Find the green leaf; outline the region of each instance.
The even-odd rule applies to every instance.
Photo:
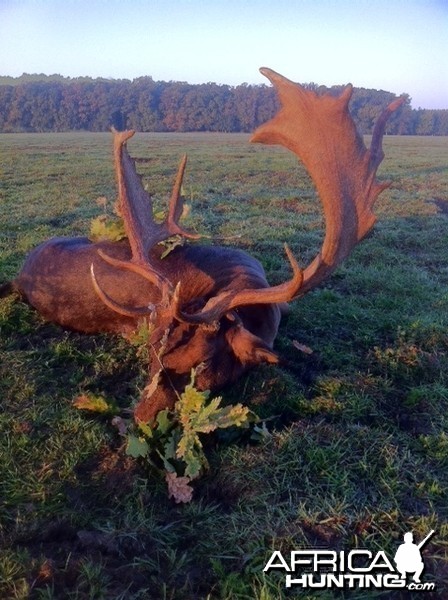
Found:
[[[221,408],[220,404],[222,399],[218,397],[209,401],[209,391],[198,391],[195,386],[195,372],[192,370],[191,382],[186,387],[175,406],[175,414],[178,420],[181,433],[175,453],[176,458],[185,462],[185,475],[193,479],[208,465],[199,436],[200,433],[209,433],[218,428],[224,428],[232,426],[241,426],[247,422],[250,412],[248,408],[240,404]]]
[[[208,467],[208,462],[203,451],[202,445],[196,433],[192,432],[183,436],[182,437],[177,445],[176,456],[177,458],[181,458],[185,464],[185,475],[193,479],[199,475],[202,469]]]
[[[126,454],[131,456],[135,458],[148,456],[149,452],[149,445],[143,437],[138,437],[134,435],[129,435],[126,450]]]
[[[165,248],[164,252],[161,255],[161,259],[166,258],[175,248],[184,244],[184,239],[180,235],[172,236],[166,240],[160,242],[160,245],[163,245]]]
[[[73,402],[73,406],[78,409],[102,414],[116,414],[117,410],[113,404],[109,403],[101,396],[96,396],[92,394],[82,394],[76,398]]]
[[[171,428],[173,424],[170,418],[171,412],[167,409],[158,412],[156,420],[157,424],[157,430],[161,435],[165,435]]]
[[[176,452],[179,436],[177,431],[173,431],[173,432],[164,446],[164,453],[163,458],[167,460],[172,460],[176,458]]]
[[[153,436],[153,430],[150,424],[149,423],[145,423],[141,421],[138,421],[138,429],[148,438],[152,438]]]
[[[123,222],[121,219],[113,219],[103,215],[101,215],[91,221],[90,233],[89,238],[91,242],[110,241],[114,242],[125,238],[126,234]]]
[[[198,455],[200,454],[192,454],[188,459],[184,474],[185,476],[191,478],[189,479],[194,479],[198,477],[202,469],[208,467],[208,462],[204,454]]]
[[[186,426],[189,422],[192,415],[199,413],[204,406],[209,396],[209,392],[207,391],[202,392],[197,390],[192,382],[191,384],[187,385],[179,400],[176,404],[176,409],[179,415],[180,421]]]
[[[238,405],[229,406],[219,409],[213,417],[214,422],[218,428],[225,428],[233,426],[240,427],[245,424],[246,424],[249,419],[250,410],[241,404],[236,404]]]
[[[159,412],[154,421],[150,424],[138,423],[139,431],[144,435],[129,435],[126,453],[137,458],[143,456],[150,460],[151,455],[157,455],[162,462],[165,472],[173,475],[172,484],[182,484],[181,474],[190,481],[196,478],[208,467],[208,463],[199,434],[209,433],[218,428],[222,428],[245,425],[249,418],[250,412],[248,408],[240,404],[224,407],[220,406],[221,400],[220,396],[209,400],[209,392],[196,389],[195,384],[195,373],[193,369],[190,383],[185,388],[175,405],[174,410],[165,409]],[[155,377],[153,382],[145,389],[145,393],[151,387],[157,384],[159,378]],[[177,481],[176,474],[180,477]]]
[[[145,346],[147,345],[152,334],[154,329],[154,324],[150,323],[148,319],[143,319],[138,325],[137,329],[132,332],[128,337],[129,342],[134,346]]]

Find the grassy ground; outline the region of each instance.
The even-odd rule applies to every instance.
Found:
[[[282,366],[256,369],[225,393],[227,402],[243,402],[267,420],[271,435],[257,445],[233,432],[206,441],[211,471],[197,483],[193,503],[180,507],[167,500],[164,484],[144,466],[125,455],[120,441],[107,419],[86,417],[71,406],[71,400],[82,391],[102,392],[125,408],[135,400],[144,381],[144,366],[130,347],[120,338],[80,336],[42,321],[29,307],[10,298],[0,300],[0,598],[22,599],[278,600],[289,597],[282,574],[262,574],[271,551],[310,548],[383,550],[392,557],[405,531],[412,530],[419,541],[433,528],[437,532],[425,549],[425,581],[435,581],[438,591],[425,597],[444,598],[448,592],[448,361],[448,197],[447,138],[390,138],[385,139],[386,156],[379,177],[395,181],[378,201],[376,229],[326,284],[295,304],[282,325],[276,347],[283,357]],[[280,149],[249,145],[244,135],[144,134],[129,144],[150,189],[162,203],[169,192],[180,155],[187,150],[190,158],[185,188],[197,230],[211,232],[216,242],[246,249],[262,261],[273,285],[289,276],[282,246],[286,240],[305,263],[316,253],[322,238],[322,218],[312,185],[293,157]],[[0,283],[15,276],[28,250],[53,235],[84,235],[91,219],[103,210],[95,201],[104,196],[112,203],[115,197],[109,134],[2,135],[0,153]],[[300,598],[401,598],[398,593],[316,591]],[[313,349],[312,355],[299,352],[291,342],[295,340]]]

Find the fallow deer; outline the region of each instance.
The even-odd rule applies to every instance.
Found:
[[[286,245],[286,252],[293,272],[291,280],[270,288],[261,264],[245,252],[225,247],[191,244],[180,245],[162,259],[160,243],[175,234],[192,240],[198,237],[178,225],[183,206],[181,187],[186,160],[182,160],[172,193],[166,222],[159,223],[153,218],[151,197],[144,189],[125,145],[134,131],[114,132],[114,159],[118,185],[119,207],[127,236],[127,241],[92,243],[86,238],[54,238],[44,243],[31,252],[12,287],[46,318],[68,328],[87,333],[110,332],[130,335],[145,318],[149,324],[150,383],[133,411],[136,421],[150,422],[161,409],[171,407],[189,379],[191,370],[197,369],[196,386],[201,390],[215,390],[237,379],[246,369],[263,362],[274,363],[278,361],[273,345],[279,327],[282,305],[317,287],[349,255],[353,248],[371,229],[375,221],[372,208],[377,197],[389,184],[376,182],[376,172],[383,158],[382,141],[387,119],[404,101],[399,97],[385,109],[375,126],[368,151],[347,109],[353,90],[349,84],[338,98],[329,94],[319,95],[265,67],[262,72],[276,88],[282,107],[273,119],[256,130],[250,141],[284,146],[297,155],[311,175],[323,205],[326,227],[322,248],[311,264],[302,270]]]

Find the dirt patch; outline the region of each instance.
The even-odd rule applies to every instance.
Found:
[[[103,447],[100,452],[77,467],[76,473],[79,480],[99,484],[104,493],[108,495],[118,493],[122,494],[131,489],[135,480],[136,474],[139,468],[137,462],[132,457],[125,455],[122,448],[115,449],[108,447]]]

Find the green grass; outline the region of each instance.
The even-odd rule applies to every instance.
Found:
[[[272,551],[322,547],[339,550],[360,547],[393,555],[405,531],[412,529],[419,540],[432,528],[437,533],[425,549],[426,581],[436,581],[438,598],[446,596],[448,575],[448,333],[448,197],[447,138],[388,138],[384,141],[386,157],[378,175],[394,183],[378,200],[376,229],[324,285],[293,305],[289,316],[283,321],[276,346],[283,359],[281,366],[256,369],[223,394],[227,403],[243,402],[267,420],[271,435],[257,445],[229,431],[205,441],[211,470],[197,483],[193,503],[180,507],[167,500],[164,482],[125,454],[120,439],[106,418],[85,416],[70,405],[79,392],[101,393],[125,409],[136,399],[145,380],[144,364],[121,338],[72,334],[45,322],[27,306],[7,298],[0,301],[0,598],[22,599],[278,600],[290,597],[279,574],[262,572]],[[262,261],[273,285],[290,276],[282,245],[286,241],[306,265],[320,247],[323,223],[314,188],[295,158],[281,149],[249,145],[245,135],[143,134],[128,144],[146,183],[160,205],[167,199],[181,154],[188,151],[189,163],[184,191],[192,206],[191,221],[195,228],[213,235],[214,242],[244,248]],[[85,235],[91,219],[103,210],[95,201],[106,195],[110,208],[116,196],[108,134],[2,135],[0,153],[0,283],[15,276],[28,250],[52,235]],[[358,591],[336,597],[378,598],[372,591]],[[330,592],[300,593],[301,598],[334,598]],[[292,345],[293,339],[314,349],[312,354],[303,354]]]

